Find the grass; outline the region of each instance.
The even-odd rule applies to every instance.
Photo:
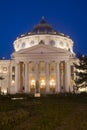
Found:
[[[61,95],[46,95],[39,98],[34,98],[33,96],[29,95],[14,95],[0,96],[0,130],[41,130],[86,130],[87,128],[87,94],[74,95],[68,94],[63,94]],[[24,97],[24,99],[22,100],[11,100],[12,97]]]

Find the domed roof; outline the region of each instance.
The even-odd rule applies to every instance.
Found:
[[[37,35],[42,34],[46,34],[57,35],[65,37],[69,37],[68,38],[70,37],[66,35],[55,30],[52,26],[53,25],[48,24],[45,19],[43,16],[39,24],[35,25],[32,30],[32,31],[26,33],[21,35],[22,36],[17,37],[17,39],[21,38],[22,37],[33,35],[36,35],[39,34]]]
[[[43,16],[39,24],[35,25],[32,31],[34,33],[46,33],[55,32],[55,31],[51,25],[47,23],[44,17]]]

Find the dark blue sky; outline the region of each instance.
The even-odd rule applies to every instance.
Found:
[[[3,57],[10,58],[11,53],[14,51],[13,46],[13,42],[16,38],[18,36],[28,31],[32,30],[33,26],[38,23],[40,22],[42,16],[44,16],[47,22],[53,25],[54,28],[58,31],[66,34],[69,35],[74,42],[74,50],[77,54],[77,52],[81,52],[83,54],[87,54],[87,0],[0,0],[0,57]]]

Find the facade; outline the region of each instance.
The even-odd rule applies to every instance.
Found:
[[[47,94],[45,93],[53,94],[51,93],[69,92],[73,92],[74,78],[73,68],[73,64],[75,61],[75,55],[73,51],[73,43],[72,39],[64,34],[56,31],[55,30],[51,25],[46,22],[44,18],[42,18],[40,22],[40,23],[35,26],[34,27],[31,32],[28,32],[24,34],[19,37],[17,37],[13,44],[14,46],[14,51],[11,56],[11,60],[0,60],[0,78],[1,76],[0,83],[0,89],[1,93],[8,93],[12,94],[19,93],[34,93],[38,92],[42,94]]]

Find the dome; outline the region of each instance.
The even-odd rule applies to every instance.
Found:
[[[48,33],[55,32],[55,31],[51,25],[47,23],[44,17],[43,16],[39,24],[35,25],[32,31],[32,33],[37,33],[35,34],[40,33]]]
[[[57,35],[69,38],[70,37],[66,35],[55,30],[52,26],[53,25],[48,24],[45,19],[43,16],[39,24],[35,25],[31,31],[27,32],[26,33],[21,35],[18,37],[16,38],[18,39],[22,37],[33,35],[42,34],[46,34]]]
[[[72,54],[73,52],[73,43],[72,39],[69,38],[71,37],[64,35],[66,34],[61,33],[57,31],[55,31],[55,29],[51,26],[53,25],[48,24],[43,16],[39,24],[36,24],[31,31],[21,35],[22,36],[17,37],[15,41],[14,42],[14,47],[15,51],[18,51],[24,49],[29,48],[36,45],[40,44],[44,44],[54,47],[61,48],[68,51],[69,49]]]

